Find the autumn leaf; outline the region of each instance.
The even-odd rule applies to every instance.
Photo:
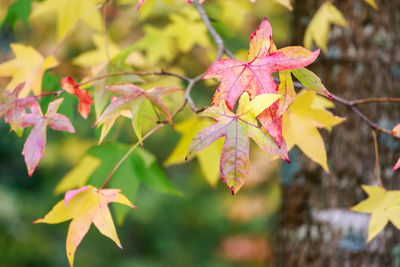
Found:
[[[226,183],[234,195],[241,187],[244,183],[248,175],[249,167],[249,138],[253,139],[261,149],[267,152],[278,156],[285,160],[289,160],[284,142],[280,149],[273,140],[259,127],[255,117],[262,112],[278,99],[281,95],[263,94],[256,97],[250,102],[248,93],[244,93],[240,99],[238,108],[235,116],[223,101],[218,107],[211,107],[205,110],[201,115],[211,117],[217,122],[199,132],[193,140],[190,146],[186,157],[190,159],[193,155],[207,147],[218,139],[225,136],[220,162],[221,179]]]
[[[173,125],[175,130],[182,135],[182,136],[178,143],[173,151],[164,163],[165,166],[167,166],[184,163],[187,152],[191,142],[198,132],[205,128],[210,126],[213,122],[210,118],[200,118],[195,116],[181,123]],[[222,139],[220,139],[215,142],[196,154],[201,169],[208,183],[215,187],[219,177],[219,161],[223,144]]]
[[[396,228],[400,229],[400,214],[398,209],[394,209],[390,208],[400,199],[400,190],[387,191],[381,187],[376,185],[372,186],[367,185],[363,185],[362,188],[367,193],[368,197],[367,199],[359,203],[351,208],[353,211],[371,214],[370,222],[368,232],[368,237],[367,242],[371,241],[379,232],[381,232],[389,221],[393,223]]]
[[[212,102],[212,106],[219,106],[222,101],[225,100],[228,107],[231,111],[239,97],[245,90],[252,100],[258,94],[274,94],[279,92],[271,73],[280,71],[305,67],[313,62],[319,54],[319,50],[312,52],[299,46],[287,47],[268,53],[272,43],[272,29],[267,19],[265,19],[251,36],[250,46],[248,54],[248,61],[244,62],[233,59],[221,59],[211,65],[203,78],[206,79],[217,77],[221,80],[220,84],[215,93]],[[281,120],[275,116],[279,105],[275,104],[264,112],[258,118],[266,131],[272,136],[280,146],[282,142]]]
[[[49,104],[46,115],[44,117],[37,101],[30,105],[31,113],[24,115],[22,121],[21,126],[24,127],[34,126],[24,145],[22,153],[24,157],[28,171],[30,177],[39,163],[40,159],[44,156],[46,140],[46,130],[48,125],[53,129],[59,131],[66,131],[71,133],[75,133],[75,130],[67,117],[61,114],[57,113],[57,111],[63,100],[63,98],[59,98]]]
[[[5,114],[5,122],[10,124],[11,130],[16,132],[18,136],[22,137],[23,129],[21,125],[23,117],[25,114],[25,108],[30,106],[36,102],[35,98],[31,96],[23,98],[18,98],[18,96],[24,87],[24,83],[20,83],[12,92],[6,90],[2,90],[2,94],[0,98],[0,118]]]
[[[84,90],[82,90],[72,77],[66,77],[61,80],[61,86],[63,90],[78,97],[79,101],[78,106],[78,110],[82,117],[86,119],[87,119],[91,109],[91,104],[92,106],[93,102],[88,92]]]
[[[315,41],[316,45],[321,48],[325,52],[327,52],[327,47],[330,25],[333,24],[340,26],[347,27],[348,25],[341,11],[338,10],[330,1],[326,1],[318,10],[310,22],[306,30],[304,38],[304,46],[310,50],[312,46],[312,41]]]
[[[205,47],[210,46],[210,43],[208,35],[206,26],[202,23],[201,19],[196,11],[191,8],[184,8],[179,12],[182,14],[171,14],[168,18],[172,21],[165,29],[166,34],[176,39],[180,51],[185,53],[191,50],[196,44]]]
[[[287,8],[288,10],[293,11],[293,8],[291,4],[291,0],[275,0],[275,2],[276,2]]]
[[[136,85],[130,84],[124,84],[126,85],[110,86],[106,88],[120,95],[120,97],[116,97],[104,111],[95,124],[96,125],[106,125],[105,131],[102,135],[101,142],[111,128],[116,119],[121,115],[128,113],[126,116],[132,119],[132,125],[138,139],[142,144],[142,134],[141,132],[143,115],[141,110],[143,102],[146,100],[150,101],[155,110],[161,113],[171,125],[173,125],[170,112],[162,97],[168,94],[181,90],[181,89],[169,87],[155,87],[146,91]]]
[[[101,31],[103,30],[102,25],[102,20],[100,14],[98,10],[100,4],[104,2],[103,0],[87,0],[83,1],[79,0],[47,0],[45,1],[39,2],[34,6],[30,19],[36,19],[44,16],[55,15],[57,19],[57,40],[60,41],[75,25],[79,19],[81,19],[94,30]]]
[[[325,87],[322,83],[320,79],[316,74],[309,70],[305,68],[301,68],[299,69],[293,70],[291,71],[296,78],[303,84],[305,88],[314,91],[319,94],[324,95],[331,99],[332,101],[334,100],[332,96]]]
[[[325,128],[329,130],[334,126],[344,121],[344,118],[335,116],[330,112],[326,110],[324,102],[326,100],[312,91],[302,90],[296,97],[294,102],[283,116],[283,136],[286,142],[289,151],[296,144],[302,151],[302,152],[315,162],[322,166],[328,173],[329,171],[324,142],[317,128]]]
[[[88,231],[92,223],[96,226],[100,233],[108,237],[112,240],[122,249],[122,246],[118,237],[108,205],[111,202],[123,204],[135,208],[129,200],[125,196],[121,194],[119,189],[98,189],[90,185],[74,190],[69,191],[65,194],[65,198],[56,204],[46,216],[33,222],[34,223],[42,223],[55,224],[70,220],[72,220],[69,226],[66,242],[66,252],[70,266],[73,266],[75,252],[80,243]]]
[[[400,123],[396,125],[392,130],[391,135],[396,137],[399,138],[400,138]]]
[[[377,10],[378,8],[376,3],[375,0],[363,0],[370,5],[375,9]]]
[[[32,47],[19,44],[11,44],[10,46],[15,55],[15,59],[0,64],[0,77],[12,77],[11,82],[7,85],[6,89],[10,91],[14,89],[19,84],[24,82],[25,83],[24,87],[19,94],[19,97],[26,97],[32,90],[34,94],[40,94],[42,87],[42,78],[45,71],[58,65],[57,60],[52,56],[47,57],[45,58]]]

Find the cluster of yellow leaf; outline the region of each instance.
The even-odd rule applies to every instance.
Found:
[[[330,25],[333,24],[340,26],[347,27],[348,25],[346,20],[343,15],[341,11],[336,8],[330,1],[326,1],[318,10],[310,22],[306,30],[304,38],[304,46],[309,49],[312,47],[313,40],[319,48],[320,47],[324,52],[327,52],[327,46],[329,33],[330,29]],[[364,0],[369,4],[377,10],[377,6],[374,0]]]
[[[354,211],[364,213],[370,213],[371,215],[369,227],[368,232],[368,237],[367,242],[371,241],[378,233],[382,231],[389,221],[397,228],[400,229],[400,190],[387,191],[381,187],[376,185],[372,186],[367,185],[363,185],[362,188],[367,193],[368,197],[367,199],[359,203],[355,206],[351,208]]]

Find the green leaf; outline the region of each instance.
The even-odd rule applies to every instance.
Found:
[[[296,78],[304,85],[306,89],[309,89],[315,91],[315,92],[326,96],[333,100],[332,96],[322,83],[319,77],[311,71],[305,68],[299,68],[301,69],[297,69],[291,70],[291,71]]]
[[[14,31],[14,27],[16,22],[20,19],[25,25],[25,26],[29,27],[29,20],[28,20],[31,10],[31,0],[17,0],[12,4],[10,5],[7,11],[7,14],[2,23],[0,27],[0,32],[2,32],[3,31],[5,26],[7,25],[10,27],[11,31]]]

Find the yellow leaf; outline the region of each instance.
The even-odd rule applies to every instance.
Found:
[[[82,188],[67,192],[64,199],[57,203],[49,213],[44,217],[33,222],[36,223],[45,223],[54,224],[59,223],[73,219],[69,226],[66,243],[66,253],[71,267],[73,265],[75,251],[93,223],[100,232],[111,239],[122,249],[108,206],[112,202],[120,203],[135,208],[129,200],[123,195],[119,193],[119,189],[98,189],[90,185]]]
[[[370,223],[368,233],[368,238],[367,242],[371,241],[379,232],[383,230],[387,223],[390,221],[400,230],[400,214],[398,208],[391,208],[400,198],[400,190],[387,191],[380,187],[376,185],[372,186],[367,185],[363,185],[362,187],[364,191],[368,194],[368,198],[361,202],[351,208],[353,211],[371,214]]]
[[[89,51],[84,52],[72,60],[73,64],[83,67],[92,67],[96,65],[101,69],[108,61],[107,52],[111,60],[120,51],[117,45],[108,37],[107,44],[108,52],[106,49],[105,39],[103,34],[93,34],[92,40],[96,47],[96,49]]]
[[[246,15],[248,15],[251,9],[252,5],[246,0],[242,1],[234,0],[227,1],[229,0],[219,0],[218,2],[221,7],[221,20],[225,23],[223,24],[231,26],[235,29],[239,29],[242,28],[245,23]],[[247,50],[246,52],[246,59],[247,57]]]
[[[347,27],[348,25],[343,15],[331,2],[327,1],[321,6],[312,19],[307,28],[305,33],[304,40],[304,46],[309,49],[311,49],[313,39],[316,44],[319,47],[325,52],[327,51],[327,47],[330,25],[335,24],[341,26]]]
[[[370,5],[377,10],[378,8],[376,4],[375,0],[363,0],[366,2]]]
[[[198,132],[211,125],[214,122],[210,119],[206,118],[193,117],[181,123],[173,125],[176,131],[182,134],[182,136],[179,142],[172,153],[164,163],[165,166],[167,166],[184,163],[187,152],[191,142]],[[219,177],[219,161],[221,154],[223,144],[223,140],[221,139],[215,142],[208,147],[201,151],[196,154],[198,160],[202,171],[208,183],[215,187]]]
[[[165,29],[166,34],[176,39],[178,46],[179,50],[183,52],[187,52],[191,50],[196,44],[205,47],[210,45],[207,29],[196,11],[190,7],[181,10],[180,14],[173,14],[169,16],[169,17],[172,22]]]
[[[11,48],[15,55],[15,59],[0,64],[0,76],[8,77],[12,77],[12,81],[8,84],[6,89],[12,91],[19,83],[25,82],[24,87],[18,97],[26,97],[32,90],[34,94],[40,94],[42,86],[42,78],[45,71],[58,65],[57,60],[52,56],[47,57],[45,58],[32,47],[19,44],[10,44]]]
[[[55,194],[59,194],[75,188],[83,187],[86,183],[93,172],[100,166],[101,162],[99,159],[89,155],[86,155],[76,166],[63,177],[56,187],[54,191]]]
[[[325,128],[329,130],[334,126],[345,120],[342,118],[335,116],[324,108],[326,105],[325,99],[312,91],[302,90],[296,97],[294,102],[283,116],[283,136],[286,142],[288,151],[295,145],[296,145],[311,159],[323,167],[329,173],[329,169],[327,163],[327,159],[324,142],[317,128]],[[324,107],[322,108],[314,108],[316,107]]]
[[[282,5],[291,11],[293,10],[293,8],[291,4],[291,0],[276,0],[274,1]]]
[[[55,14],[57,18],[57,40],[60,41],[70,30],[75,24],[78,20],[82,18],[84,22],[90,26],[93,30],[101,31],[103,27],[102,24],[102,20],[100,14],[98,10],[100,3],[105,2],[101,0],[84,0],[86,1],[78,0],[48,0],[36,4],[33,8],[31,19],[35,19],[44,16],[48,16],[52,14]]]

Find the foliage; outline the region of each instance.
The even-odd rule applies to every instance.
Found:
[[[122,224],[135,201],[140,184],[145,184],[154,191],[177,196],[183,195],[172,184],[157,161],[162,153],[148,151],[146,140],[161,129],[169,127],[183,136],[163,164],[167,166],[180,164],[196,156],[204,176],[210,185],[216,186],[218,177],[227,184],[232,194],[236,194],[248,179],[252,160],[250,154],[250,138],[265,152],[261,159],[282,159],[290,163],[288,152],[295,146],[329,173],[328,159],[323,138],[318,129],[331,130],[346,119],[334,115],[328,109],[334,107],[333,100],[348,106],[373,129],[376,156],[378,152],[375,130],[399,137],[400,124],[390,131],[376,125],[367,118],[350,102],[330,93],[316,73],[305,68],[317,60],[321,50],[310,51],[314,44],[327,53],[331,24],[350,28],[343,13],[329,1],[322,4],[308,25],[304,38],[305,48],[298,46],[288,46],[278,49],[272,37],[272,26],[266,17],[251,35],[248,51],[237,49],[235,54],[228,49],[229,39],[241,31],[242,23],[230,23],[232,16],[230,8],[239,12],[238,21],[244,21],[245,14],[252,12],[252,4],[243,0],[221,1],[139,0],[39,1],[29,1],[17,0],[9,5],[1,25],[13,31],[19,20],[26,26],[35,28],[35,23],[55,24],[55,32],[51,32],[50,44],[34,42],[38,49],[19,41],[9,45],[16,58],[0,63],[0,77],[5,77],[0,96],[0,116],[20,138],[24,138],[24,129],[29,128],[22,151],[29,176],[33,174],[45,153],[48,126],[54,130],[80,134],[89,120],[96,129],[86,130],[98,138],[98,144],[89,148],[74,159],[75,166],[64,176],[55,188],[55,194],[65,193],[64,200],[59,201],[45,217],[33,222],[53,224],[71,220],[67,236],[66,248],[69,264],[73,267],[75,251],[93,223],[99,231],[121,247],[108,204],[114,202],[126,205],[113,207],[118,224]],[[381,186],[362,186],[369,197],[351,209],[358,212],[371,213],[368,241],[374,238],[390,220],[399,229],[398,211],[400,200],[398,191],[386,190]],[[195,87],[203,80],[206,85],[215,89],[211,102],[208,98],[197,94]],[[74,46],[79,36],[92,44],[67,56],[63,49]],[[133,7],[138,25],[130,24],[119,12]],[[70,109],[78,98],[77,110],[86,123],[79,122],[79,128],[72,125],[77,121]],[[131,38],[118,29],[125,24],[136,30]],[[275,0],[290,11],[293,7],[290,0]],[[238,43],[244,49],[246,42],[233,40],[230,44]],[[126,119],[130,121],[133,131],[124,126]],[[376,1],[366,0],[368,4],[377,9]],[[211,16],[221,17],[221,21],[210,21]],[[400,168],[400,158],[392,170]],[[251,1],[259,6],[268,4]],[[57,84],[51,88],[51,79]],[[207,106],[198,108],[199,102]],[[103,144],[107,137],[111,142]],[[75,71],[76,65],[83,69]],[[116,189],[105,189],[108,185]],[[379,170],[376,177],[380,181]]]

